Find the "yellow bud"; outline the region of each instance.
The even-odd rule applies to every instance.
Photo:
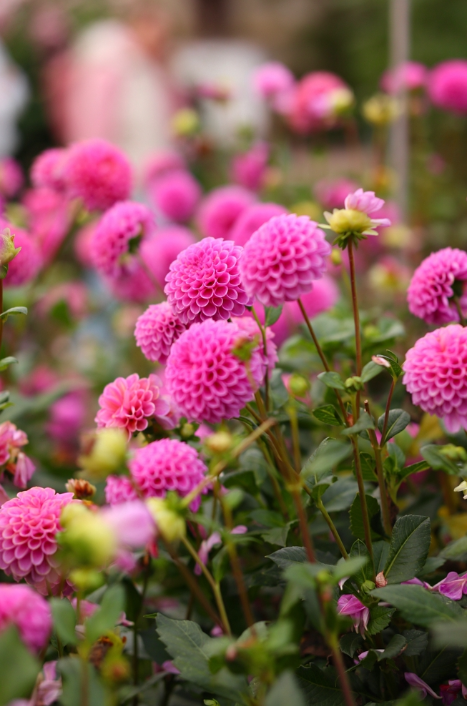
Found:
[[[355,101],[353,93],[347,88],[339,88],[332,91],[330,98],[331,104],[332,114],[336,116],[341,116],[349,113],[354,104]]]
[[[178,111],[173,117],[172,124],[173,133],[179,137],[188,137],[194,135],[200,129],[200,123],[198,114],[193,109],[186,108]]]
[[[327,220],[332,230],[337,234],[356,233],[362,233],[370,229],[371,229],[371,220],[366,213],[353,209],[334,209],[332,214],[325,214]]]
[[[15,236],[11,234],[9,229],[7,227],[0,235],[0,266],[4,266],[13,260],[16,255],[20,252],[21,248],[15,248],[14,244],[14,240]]]
[[[377,94],[364,103],[362,111],[363,115],[368,122],[376,126],[384,126],[394,121],[401,114],[401,107],[397,99],[386,94]]]
[[[228,451],[232,448],[233,438],[229,432],[225,431],[220,431],[206,438],[204,443],[209,450],[214,453],[224,453]]]
[[[101,586],[104,582],[104,578],[102,574],[94,569],[84,568],[76,569],[70,572],[70,581],[79,589],[84,591],[95,590]]]
[[[332,264],[336,266],[342,265],[343,259],[342,261],[342,257],[341,250],[337,248],[334,248],[331,253],[330,258]]]
[[[63,548],[70,553],[74,562],[79,565],[83,566],[102,567],[109,563],[113,558],[117,549],[117,545],[114,531],[98,514],[87,511],[86,513],[74,519],[66,528],[60,537],[60,543]]]
[[[127,448],[127,437],[124,431],[120,429],[109,428],[98,430],[92,435],[89,447],[88,453],[80,456],[78,462],[90,475],[96,478],[105,478],[110,474],[119,470],[125,465]]]
[[[149,498],[146,504],[154,519],[157,528],[162,537],[169,542],[173,542],[179,540],[185,536],[186,532],[185,520],[179,515],[169,508],[165,500],[158,498]]]
[[[299,216],[305,215],[310,217],[310,219],[317,221],[322,218],[322,209],[318,205],[318,204],[312,201],[301,201],[294,204],[291,208],[291,212]]]
[[[305,397],[310,387],[309,381],[301,375],[295,373],[291,375],[291,376],[288,382],[289,389],[292,394],[298,397]]]
[[[84,504],[80,502],[71,502],[63,508],[60,517],[60,524],[63,529],[68,527],[77,520],[79,520],[89,514],[88,510]]]
[[[193,424],[189,423],[185,423],[180,430],[180,434],[183,439],[188,439],[192,437],[194,435],[195,431],[195,427]]]

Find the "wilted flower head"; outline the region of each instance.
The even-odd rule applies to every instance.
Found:
[[[52,630],[52,615],[47,601],[29,586],[0,583],[0,634],[11,626],[15,626],[18,630],[21,639],[31,651],[38,652],[46,646]]]
[[[191,219],[201,197],[201,188],[198,182],[188,171],[182,170],[174,170],[162,175],[152,181],[149,190],[151,199],[158,210],[166,219],[179,223],[185,223]]]
[[[432,254],[422,262],[415,272],[410,283],[407,294],[409,310],[416,316],[431,324],[441,324],[459,321],[459,314],[454,299],[455,295],[459,296],[459,304],[461,308],[467,307],[467,300],[464,294],[464,284],[467,279],[467,253],[458,249],[448,247]]]
[[[35,467],[31,460],[20,449],[28,443],[28,439],[26,433],[18,429],[13,423],[7,421],[0,424],[0,466],[4,466],[7,471],[13,475],[13,482],[18,487],[24,489],[35,471]]]
[[[239,217],[230,233],[230,237],[237,245],[244,246],[253,234],[263,225],[273,217],[287,214],[287,209],[279,204],[271,203],[257,203],[248,207]]]
[[[17,497],[4,503],[0,508],[0,568],[17,581],[25,580],[44,596],[57,589],[62,582],[58,563],[55,557],[57,549],[56,535],[60,528],[60,516],[62,509],[72,501],[73,493],[58,494],[53,489],[35,487],[19,493]]]
[[[424,412],[438,416],[443,420],[448,432],[455,433],[467,426],[467,329],[458,324],[453,324],[429,333],[417,341],[407,353],[403,368],[405,372],[403,382],[412,396],[413,403],[420,406]]]
[[[180,253],[176,260],[171,264],[166,280],[165,293],[174,313],[182,323],[187,325],[207,319],[227,319],[233,316],[242,316],[250,301],[240,280],[239,263],[243,249],[230,241],[225,241],[221,238],[206,238],[192,245]]]
[[[148,360],[165,364],[173,344],[185,330],[185,326],[174,313],[171,306],[167,301],[162,303],[150,306],[138,319],[135,330],[136,343],[141,349],[144,355]]]
[[[132,185],[132,172],[130,164],[124,154],[116,147],[104,140],[96,138],[76,143],[69,148],[65,168],[65,179],[68,193],[73,198],[80,198],[88,211],[99,210],[104,211],[119,201],[125,200],[130,196]]]
[[[427,68],[421,63],[412,61],[408,61],[396,67],[385,72],[381,78],[380,83],[382,90],[390,94],[396,93],[403,88],[409,91],[425,88],[428,72]]]
[[[129,439],[134,432],[144,431],[148,426],[148,420],[155,417],[163,417],[169,410],[169,405],[160,397],[160,382],[156,375],[151,375],[147,378],[140,378],[136,373],[126,378],[119,377],[113,382],[107,385],[99,399],[100,410],[98,412],[95,420],[99,428],[118,428],[125,429]]]
[[[338,613],[342,615],[349,616],[353,621],[355,631],[364,634],[367,628],[370,616],[369,610],[356,596],[344,594],[339,598],[337,603],[338,609]]]
[[[439,64],[428,74],[428,93],[431,100],[434,105],[443,109],[449,111],[459,114],[467,114],[467,61],[460,59],[452,59]]]
[[[228,185],[212,190],[205,198],[200,207],[197,218],[200,229],[204,237],[223,238],[230,238],[230,233],[240,215],[256,200],[255,196],[249,191],[240,186],[232,186]]]
[[[259,347],[255,347],[248,362],[242,361],[234,352],[237,345],[241,344],[242,334],[235,324],[224,321],[207,320],[199,324],[194,324],[180,336],[173,346],[166,367],[166,378],[168,389],[182,413],[191,421],[216,423],[239,415],[240,411],[254,396],[253,384],[258,387],[264,375],[264,360]]]
[[[178,225],[168,225],[157,229],[151,238],[143,241],[141,245],[140,254],[145,265],[151,273],[153,277],[159,284],[162,290],[171,264],[181,252],[197,241],[192,231],[185,227]]]
[[[312,288],[312,282],[322,276],[326,268],[325,258],[331,251],[330,245],[326,242],[324,234],[307,216],[296,216],[291,214],[272,218],[255,232],[245,246],[240,263],[240,271],[243,284],[248,295],[255,298],[265,306],[279,306],[288,301],[294,301]]]

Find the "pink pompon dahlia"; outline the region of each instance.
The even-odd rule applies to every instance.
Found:
[[[445,110],[459,114],[467,114],[467,61],[462,59],[452,59],[439,64],[428,74],[428,93],[431,100],[434,105]]]
[[[255,298],[265,306],[277,307],[288,301],[295,301],[303,294],[311,290],[313,280],[320,279],[326,268],[326,256],[331,252],[331,247],[325,239],[324,233],[306,216],[297,216],[292,214],[272,218],[255,233],[246,244],[240,263],[240,272],[243,284],[248,295]]]
[[[92,252],[92,261],[94,265],[102,275],[113,278],[117,278],[131,271],[141,241],[148,237],[154,225],[151,211],[144,205],[136,202],[124,201],[116,204],[105,213],[100,220],[95,230],[91,244]]]
[[[242,336],[244,335],[251,341],[256,341],[260,352],[263,358],[264,366],[268,368],[268,375],[270,376],[278,360],[277,347],[274,341],[275,335],[273,330],[267,326],[266,331],[266,353],[264,350],[264,344],[259,326],[251,316],[245,316],[243,317],[233,318],[232,321],[238,328]]]
[[[290,90],[295,82],[294,76],[286,66],[279,62],[268,62],[259,66],[255,71],[253,75],[253,86],[257,94],[268,100],[274,99],[280,94],[284,93]]]
[[[125,476],[121,476],[109,475],[106,480],[105,493],[106,503],[110,505],[114,505],[138,499],[139,496],[131,479]]]
[[[121,150],[104,140],[96,138],[76,143],[69,148],[64,177],[69,195],[73,198],[80,198],[88,211],[98,210],[103,211],[109,208],[117,202],[128,199],[132,189],[132,170],[129,162]]]
[[[348,89],[344,81],[333,73],[322,71],[318,71],[306,74],[297,84],[290,105],[290,111],[288,116],[291,127],[299,133],[304,134],[317,130],[323,129],[327,124],[322,108],[323,100],[337,90]]]
[[[183,324],[189,325],[194,322],[199,322],[210,318],[217,319],[227,319],[233,316],[242,316],[250,301],[240,280],[239,263],[243,249],[230,241],[225,241],[221,238],[206,238],[192,245],[180,253],[176,260],[171,265],[166,279],[165,294],[174,312]]]
[[[20,190],[23,186],[24,182],[24,178],[22,170],[17,161],[10,157],[5,157],[0,160],[0,195],[8,199],[14,197]]]
[[[167,225],[156,230],[153,237],[142,242],[140,252],[143,262],[162,289],[171,264],[181,252],[197,241],[192,231],[182,226],[176,225]]]
[[[31,180],[34,187],[39,188],[46,187],[58,191],[62,191],[66,188],[65,175],[65,167],[68,154],[68,150],[64,148],[50,148],[38,155],[34,161],[31,168]]]
[[[21,248],[20,251],[8,265],[8,272],[4,280],[5,287],[23,286],[31,282],[37,275],[41,267],[43,262],[40,251],[36,243],[28,233],[23,230],[1,220],[0,221],[0,229],[7,226],[15,237],[14,242],[15,248]]]
[[[407,61],[395,68],[387,71],[382,75],[380,83],[381,89],[387,93],[394,94],[403,89],[410,91],[425,88],[428,72],[427,67],[418,62],[411,61]]]
[[[153,497],[164,497],[168,491],[176,491],[182,498],[190,493],[203,479],[207,472],[207,468],[195,449],[187,444],[175,439],[163,439],[153,442],[142,448],[138,449],[129,464],[131,476],[146,498]],[[201,503],[198,496],[191,505],[191,510],[196,511]]]
[[[408,351],[403,365],[404,375],[403,382],[412,397],[413,403],[420,406],[423,411],[442,419],[448,432],[454,433],[467,426],[467,329],[458,324],[453,324],[428,333],[416,342],[413,348]]]
[[[241,186],[254,192],[259,191],[264,185],[269,156],[269,147],[267,143],[263,142],[258,142],[251,147],[247,152],[235,155],[232,161],[231,174],[233,182]]]
[[[256,203],[247,208],[239,217],[230,233],[230,237],[237,245],[244,246],[253,234],[263,225],[273,217],[287,214],[288,212],[286,208],[278,204],[272,203]]]
[[[34,487],[28,490],[18,493],[17,497],[5,502],[0,508],[0,568],[19,582],[23,579],[29,584],[33,585],[40,594],[47,595],[50,591],[55,592],[63,582],[55,556],[57,549],[56,535],[61,529],[59,520],[62,509],[72,501],[73,493],[58,494],[51,488]]]
[[[458,249],[447,247],[428,256],[415,271],[408,289],[407,298],[410,312],[427,323],[440,325],[446,323],[459,321],[459,314],[454,299],[455,294],[460,295],[460,303],[461,309],[467,309],[467,299],[464,293],[464,284],[467,279],[467,253]],[[460,291],[456,292],[456,286]]]
[[[314,190],[316,197],[325,209],[332,209],[336,208],[340,209],[344,208],[344,203],[347,196],[358,189],[358,184],[351,180],[346,178],[340,178],[331,180],[323,180],[317,183]]]
[[[224,321],[207,320],[201,323],[194,324],[180,336],[173,346],[167,363],[165,377],[168,389],[180,411],[191,421],[215,423],[238,416],[241,409],[255,396],[250,380],[258,388],[264,376],[264,361],[259,347],[254,349],[250,360],[246,363],[234,354],[235,349],[248,340],[235,324]]]
[[[151,374],[148,378],[141,378],[135,373],[126,378],[120,377],[106,386],[98,401],[101,408],[98,412],[95,420],[99,428],[121,428],[126,430],[129,439],[133,433],[142,431],[147,428],[149,419],[155,417],[164,417],[169,410],[169,406],[161,397],[161,384],[157,376]]]
[[[210,192],[203,201],[200,207],[197,218],[199,227],[203,236],[217,238],[229,238],[231,231],[240,215],[256,200],[254,194],[240,186],[234,186],[230,185],[217,188]]]
[[[197,180],[187,171],[177,170],[164,174],[152,182],[149,190],[151,199],[158,211],[168,220],[178,223],[186,223],[191,219],[198,204],[202,193],[201,188]]]
[[[21,449],[29,442],[26,433],[18,429],[13,423],[7,421],[0,424],[0,466],[13,475],[13,482],[18,488],[25,489],[36,468],[32,462]]]
[[[11,626],[16,627],[24,644],[33,652],[38,652],[46,646],[52,630],[52,617],[50,608],[46,600],[30,587],[23,585],[16,585],[0,583],[0,634]]]
[[[150,361],[165,364],[168,358],[171,348],[173,344],[185,330],[185,326],[174,313],[168,301],[163,303],[152,305],[138,318],[135,330],[136,343],[141,349],[145,357]]]
[[[337,604],[339,614],[350,617],[353,621],[355,631],[364,634],[368,625],[370,614],[368,607],[363,604],[356,596],[346,594],[339,597]]]

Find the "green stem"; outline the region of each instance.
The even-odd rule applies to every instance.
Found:
[[[340,536],[334,524],[332,519],[326,509],[320,497],[316,502],[318,508],[322,514],[335,540],[344,559],[348,559],[349,556],[347,552]]]
[[[347,673],[345,667],[342,655],[340,651],[338,643],[335,637],[328,637],[328,643],[332,653],[333,659],[339,679],[339,685],[342,690],[346,706],[355,706],[355,702]]]
[[[362,354],[361,343],[360,322],[356,284],[356,279],[354,255],[352,238],[349,238],[348,243],[349,266],[350,274],[353,315],[354,319],[355,333],[356,357],[356,375],[361,377],[362,367]],[[356,395],[356,415],[354,418],[354,423],[357,421],[360,413],[360,391],[358,391]]]
[[[360,500],[362,513],[362,517],[364,526],[365,542],[372,561],[373,561],[373,551],[371,537],[371,530],[369,521],[368,510],[366,499],[360,456],[358,446],[358,442],[356,436],[352,434],[351,439],[353,448],[356,474]]]
[[[383,426],[381,439],[384,444],[384,442],[388,425],[390,409],[392,398],[395,387],[396,382],[394,378],[393,378],[389,392],[387,401],[386,406]]]
[[[392,528],[388,498],[388,493],[384,477],[384,473],[382,457],[382,451],[381,447],[378,443],[375,431],[369,428],[368,432],[370,440],[375,456],[375,460],[378,482],[379,487],[384,529],[388,537],[390,537],[392,533]],[[364,404],[366,412],[371,416],[370,406],[367,399]]]
[[[309,534],[307,518],[304,507],[301,499],[299,490],[295,488],[291,488],[291,493],[296,507],[302,539],[306,552],[309,563],[316,563],[316,559],[313,545],[310,533]]]

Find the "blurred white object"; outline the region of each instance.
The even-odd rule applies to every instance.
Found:
[[[27,102],[29,94],[27,81],[24,75],[11,60],[0,40],[0,94],[1,98],[0,105],[0,157],[12,154],[16,147],[18,142],[18,134],[16,126],[18,117],[24,108]]]
[[[173,61],[173,72],[177,82],[189,90],[204,85],[220,85],[230,90],[230,99],[225,103],[220,103],[208,98],[202,100],[203,124],[208,135],[219,145],[227,145],[233,142],[240,128],[248,127],[257,135],[264,135],[268,126],[268,112],[264,103],[256,94],[252,85],[252,76],[255,69],[265,61],[265,55],[259,48],[246,42],[224,39],[220,40],[201,40],[190,43],[179,49]]]

